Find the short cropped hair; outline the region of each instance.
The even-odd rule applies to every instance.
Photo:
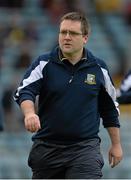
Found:
[[[60,19],[60,23],[65,20],[77,21],[81,22],[81,30],[83,35],[89,35],[91,30],[90,24],[88,20],[85,15],[81,12],[71,12],[66,14]]]

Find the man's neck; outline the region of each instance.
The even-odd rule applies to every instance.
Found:
[[[63,56],[69,60],[69,62],[73,64],[73,65],[80,61],[82,57],[83,53],[81,51],[81,53],[73,55],[71,54],[64,54],[63,52]]]

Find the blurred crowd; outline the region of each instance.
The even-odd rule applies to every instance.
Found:
[[[19,111],[19,108],[13,103],[12,95],[17,84],[23,73],[28,66],[36,55],[41,43],[44,48],[44,44],[49,44],[45,42],[42,35],[43,31],[47,31],[46,28],[46,23],[44,29],[41,29],[42,25],[41,22],[44,23],[44,21],[40,21],[40,19],[47,19],[48,23],[55,27],[59,18],[63,13],[71,11],[79,10],[85,13],[90,16],[95,16],[95,13],[111,13],[118,14],[122,15],[125,20],[125,24],[131,32],[131,0],[82,0],[20,0],[1,0],[0,3],[0,76],[1,80],[0,97],[0,129],[1,131],[4,123],[4,129],[8,131],[22,131],[24,127],[23,126],[23,119],[22,115]],[[43,47],[43,52],[53,47],[56,42],[52,38],[52,47],[51,45],[44,49]],[[129,42],[128,48],[128,52],[131,53],[130,44]]]

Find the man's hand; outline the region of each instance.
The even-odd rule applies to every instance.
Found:
[[[32,132],[36,132],[40,129],[41,129],[40,121],[38,115],[34,114],[29,114],[27,115],[26,115],[24,120],[26,129],[31,132],[34,133]]]
[[[112,168],[116,166],[118,164],[119,164],[122,159],[123,154],[121,146],[121,144],[115,144],[114,146],[113,144],[109,151],[109,164],[110,164]]]
[[[118,164],[119,164],[122,159],[123,154],[121,145],[120,140],[120,133],[119,128],[115,127],[110,127],[108,128],[107,129],[110,136],[111,141],[111,145],[112,144],[110,149],[109,152],[109,164],[110,164],[112,168],[116,166]]]
[[[41,127],[39,117],[35,112],[35,106],[33,101],[29,100],[26,100],[22,102],[21,105],[20,104],[22,110],[25,117],[24,121],[25,125],[25,127],[28,131],[33,132],[37,132],[40,128],[41,130]]]

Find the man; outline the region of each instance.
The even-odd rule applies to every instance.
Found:
[[[28,161],[29,165],[32,169],[33,174],[33,178],[40,179],[51,179],[55,178],[66,179],[98,179],[102,177],[103,159],[100,150],[100,138],[98,137],[100,118],[102,118],[104,127],[108,130],[111,140],[111,147],[109,151],[109,162],[113,168],[115,166],[122,160],[122,150],[120,142],[118,114],[117,104],[115,101],[115,90],[105,64],[86,49],[84,47],[88,40],[90,29],[88,22],[85,16],[77,12],[72,12],[63,16],[60,23],[59,42],[59,47],[57,47],[51,52],[40,56],[35,60],[27,71],[22,81],[15,94],[15,99],[20,105],[25,117],[24,121],[26,129],[31,132],[36,132],[32,138],[34,143],[30,153]],[[38,94],[38,114],[35,109],[35,101]]]
[[[122,81],[119,89],[117,89],[117,100],[119,104],[130,104],[131,102],[131,71],[130,69],[128,73],[127,73]]]

